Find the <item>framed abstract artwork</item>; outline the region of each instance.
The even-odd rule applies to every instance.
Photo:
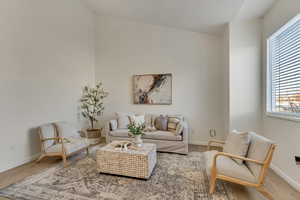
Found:
[[[134,75],[133,78],[133,94],[134,104],[140,104],[161,105],[171,105],[172,103],[172,74],[147,74],[143,75]]]

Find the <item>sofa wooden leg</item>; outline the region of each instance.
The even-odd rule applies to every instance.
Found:
[[[261,186],[262,187],[257,187],[257,190],[265,197],[270,200],[273,200],[273,198],[271,194],[266,190],[265,189],[265,188]]]

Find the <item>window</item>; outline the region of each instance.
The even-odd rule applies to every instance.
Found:
[[[288,116],[293,116],[300,117],[300,15],[298,15],[276,32],[269,38],[267,42],[268,48],[268,63],[267,104],[267,112],[269,113]]]

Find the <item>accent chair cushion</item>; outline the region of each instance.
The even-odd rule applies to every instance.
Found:
[[[68,141],[69,142],[65,141],[64,146],[65,149],[67,154],[70,154],[84,148],[88,146],[88,145],[87,141],[83,138],[77,137],[70,137],[67,139]],[[60,143],[51,146],[47,148],[46,147],[46,152],[49,153],[53,153],[62,152],[62,144]]]
[[[240,179],[254,183],[257,181],[245,164],[240,165],[229,157],[221,156],[219,156],[216,161],[217,173],[235,178]],[[210,176],[214,157],[218,152],[219,151],[208,151],[204,153],[204,155],[206,159],[206,170],[208,175]]]
[[[270,149],[272,144],[274,144],[274,142],[268,139],[253,132],[250,132],[249,134],[251,138],[247,156],[248,158],[260,161],[265,161],[268,153]],[[260,173],[262,166],[251,162],[246,162],[246,164],[258,180]]]
[[[226,142],[223,149],[224,152],[232,154],[239,156],[246,157],[250,141],[250,137],[248,133],[246,132],[240,132],[233,130],[227,137]],[[235,161],[239,164],[243,164],[243,160],[237,159],[232,159]]]
[[[49,138],[53,138],[58,136],[56,134],[55,127],[52,125],[54,124],[47,124],[43,125],[39,127],[41,132],[42,133],[40,133],[43,139]],[[54,143],[55,145],[55,140],[48,140],[44,142],[44,144],[45,148],[46,148],[53,145]]]
[[[54,123],[57,128],[58,132],[58,135],[62,137],[68,138],[70,137],[77,136],[79,135],[78,131],[75,126],[68,122],[61,121],[63,122],[56,122]]]

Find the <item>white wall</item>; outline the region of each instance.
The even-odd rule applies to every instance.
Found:
[[[230,106],[229,108],[230,101],[229,97],[230,91],[230,86],[229,88],[230,80],[230,76],[229,78],[230,72],[230,29],[229,24],[226,24],[225,26],[225,30],[223,36],[223,63],[222,67],[223,79],[223,102],[224,126],[225,135],[226,137],[230,130]]]
[[[229,70],[229,116],[230,120],[229,124],[230,130],[234,129],[246,131],[254,131],[261,134],[261,97],[261,24],[261,20],[257,19],[251,20],[235,21],[230,23],[229,28],[229,61],[230,65]]]
[[[13,0],[0,0],[0,91],[1,95],[0,102],[0,125],[1,129],[0,144],[0,171],[13,167],[29,160],[39,152],[39,145],[37,141],[37,134],[34,128],[44,123],[61,120],[76,121],[78,116],[78,99],[80,95],[82,85],[94,83],[94,25],[92,14],[82,6],[79,0],[29,0],[25,1]]]
[[[263,122],[264,124],[264,132],[265,136],[274,140],[278,144],[273,161],[275,168],[273,168],[283,176],[300,191],[300,166],[295,164],[294,157],[296,155],[300,156],[300,123],[279,119],[268,117],[263,114],[264,118]],[[300,0],[279,0],[273,7],[265,16],[263,20],[264,24],[263,35],[263,42],[264,46],[263,50],[264,58],[264,63],[263,68],[264,70],[263,83],[265,89],[266,87],[266,39],[283,25],[300,12]],[[264,97],[263,101],[264,109],[265,114],[265,96],[266,92],[264,90]]]
[[[209,137],[209,128],[216,128],[219,138],[223,138],[224,128],[223,99],[222,90],[223,86],[222,61],[222,38],[208,35],[159,26],[144,24],[104,17],[98,17],[97,23],[96,80],[103,81],[105,87],[110,93],[107,101],[105,113],[105,118],[109,118],[113,116],[115,111],[132,111],[141,113],[145,112],[158,113],[178,113],[184,115],[189,122],[192,133],[190,139],[190,143],[199,143],[208,141]],[[173,104],[169,106],[135,105],[132,102],[132,76],[136,74],[148,74],[151,73],[173,73]]]

